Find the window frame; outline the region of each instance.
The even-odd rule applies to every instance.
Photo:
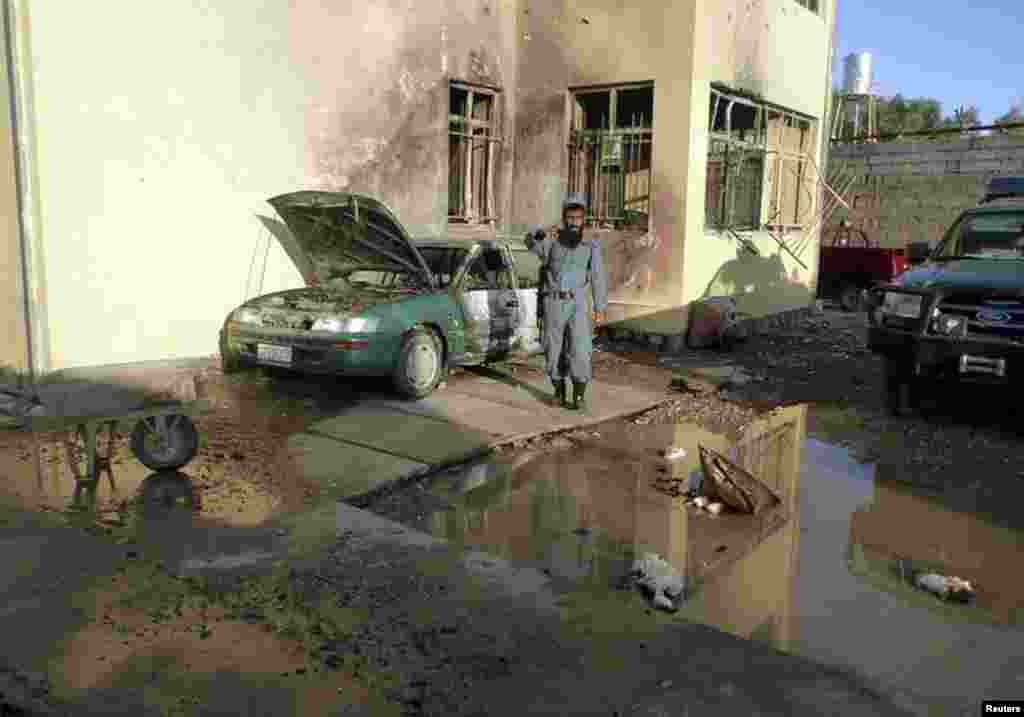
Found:
[[[496,194],[497,168],[503,143],[502,126],[503,104],[501,87],[450,79],[447,86],[448,128],[448,221],[461,224],[496,223],[500,219]],[[482,197],[478,196],[473,165],[478,142],[483,142],[486,165],[483,178]],[[475,98],[480,95],[490,97],[489,119],[474,119]],[[456,114],[452,99],[456,91],[466,92],[465,114]],[[469,144],[469,151],[453,149],[453,140],[456,136]],[[453,180],[457,186],[457,210],[453,212]],[[456,167],[452,166],[453,153],[457,155],[461,164]],[[461,179],[454,180],[455,175]]]
[[[706,162],[707,182],[705,197],[705,226],[714,229],[775,229],[784,231],[805,229],[812,225],[817,192],[805,190],[813,166],[813,156],[820,124],[816,118],[758,98],[746,96],[718,83],[712,83],[709,96],[708,158]],[[792,216],[779,217],[783,210],[783,173],[786,163],[797,163]],[[733,110],[737,105],[753,110],[754,118],[751,127],[743,129],[744,136],[737,136],[733,124]],[[757,188],[748,194],[736,190],[747,163],[753,163]],[[800,142],[796,150],[786,146],[783,140],[784,129],[794,127],[800,129]],[[738,222],[736,215],[737,196],[747,196],[750,209]],[[721,155],[721,180],[712,183],[712,168]],[[782,121],[779,137],[774,137],[770,120],[773,115]],[[747,129],[752,131],[752,137],[745,136]]]
[[[586,225],[612,225],[617,227],[641,223],[646,231],[650,210],[650,189],[653,182],[653,121],[655,81],[641,81],[570,87],[567,92],[570,106],[568,151],[569,159],[568,192],[586,194]],[[635,113],[630,125],[619,121],[620,93],[650,91],[650,111]],[[580,98],[608,95],[608,111],[599,127],[588,126]],[[610,178],[617,174],[616,182]]]

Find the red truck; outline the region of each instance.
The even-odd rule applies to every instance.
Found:
[[[927,245],[911,244],[907,250],[881,248],[870,240],[862,230],[852,228],[844,221],[833,234],[829,243],[820,246],[817,298],[836,300],[845,311],[857,311],[860,305],[862,291],[880,282],[888,282],[908,269],[921,252],[925,252]]]

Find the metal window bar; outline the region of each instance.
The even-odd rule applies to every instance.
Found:
[[[705,221],[708,226],[724,228],[756,228],[760,226],[761,202],[765,161],[765,149],[735,140],[712,136],[709,142],[705,210]]]
[[[629,129],[606,130],[575,130],[571,133],[569,147],[569,192],[583,192],[587,198],[587,221],[593,223],[630,224],[635,223],[646,224],[646,218],[650,213],[650,191],[652,175],[653,130],[646,128],[634,127]]]
[[[465,114],[449,114],[449,219],[476,222],[496,220],[495,183],[495,168],[502,139],[498,130],[497,93],[458,86],[467,91]],[[473,116],[478,93],[489,97],[487,116],[483,118]]]

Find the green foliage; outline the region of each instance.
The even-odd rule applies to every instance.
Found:
[[[880,134],[892,134],[906,132],[916,132],[937,129],[943,125],[942,105],[937,99],[924,97],[912,98],[904,98],[900,93],[891,98],[881,98],[878,103],[878,129]]]

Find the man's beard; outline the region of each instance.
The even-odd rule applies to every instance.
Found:
[[[564,240],[574,245],[580,243],[583,237],[583,227],[566,226],[561,230],[561,234]]]

